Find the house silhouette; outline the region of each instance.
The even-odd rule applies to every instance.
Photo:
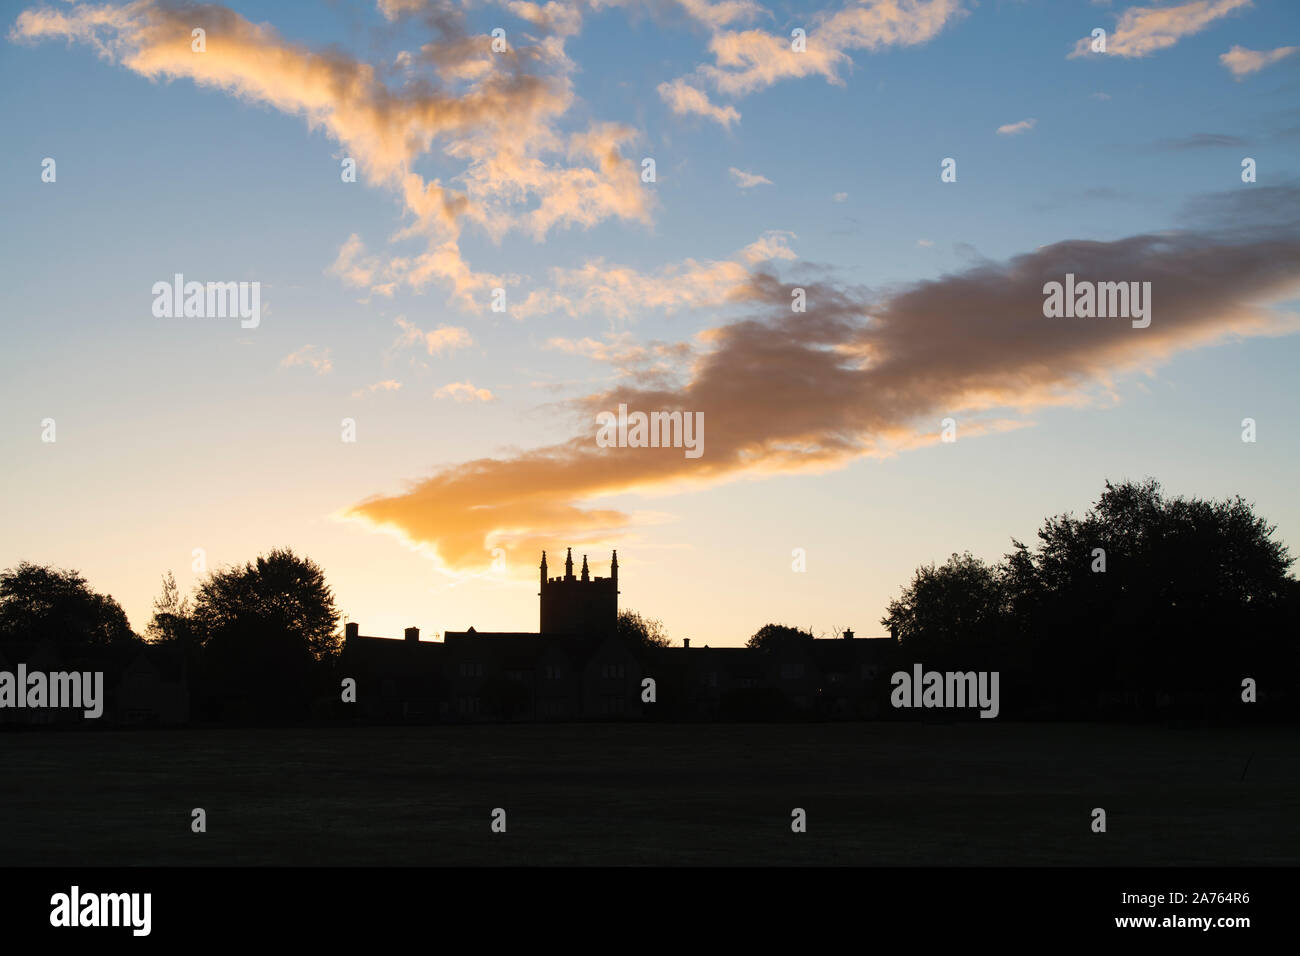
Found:
[[[612,554],[609,578],[591,576],[586,556],[577,575],[569,548],[563,576],[549,577],[545,551],[540,565],[539,632],[446,631],[442,642],[422,641],[418,627],[406,628],[403,640],[361,635],[357,622],[346,623],[342,672],[357,681],[356,707],[363,716],[384,720],[450,721],[517,720],[537,721],[745,718],[779,718],[803,714],[834,718],[868,717],[869,700],[883,700],[877,683],[898,645],[890,638],[856,639],[850,629],[837,639],[811,639],[766,651],[745,647],[691,647],[689,638],[681,647],[648,648],[618,634],[618,553]],[[646,682],[653,682],[653,701]]]

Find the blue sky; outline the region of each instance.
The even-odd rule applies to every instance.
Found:
[[[1085,509],[1109,478],[1156,476],[1172,494],[1247,497],[1293,543],[1300,540],[1300,510],[1294,502],[1297,338],[1285,324],[1297,292],[1268,285],[1272,334],[1244,331],[1228,314],[1197,316],[1197,329],[1223,328],[1211,344],[1187,334],[1153,355],[1081,369],[1074,405],[1043,405],[1025,389],[1033,370],[980,384],[1000,391],[997,409],[951,413],[1020,427],[873,457],[865,430],[832,455],[814,417],[798,424],[813,471],[760,439],[743,466],[651,477],[611,462],[605,486],[549,489],[530,523],[463,522],[475,480],[439,485],[465,463],[494,459],[519,488],[482,506],[524,508],[532,481],[527,452],[591,438],[590,409],[620,396],[691,398],[705,332],[773,313],[748,283],[759,272],[790,286],[837,288],[861,304],[860,322],[922,283],[935,300],[951,280],[1066,241],[1120,242],[1128,237],[1204,227],[1188,213],[1203,196],[1295,189],[1300,128],[1300,8],[1288,3],[1155,4],[1167,32],[1149,30],[1124,3],[899,3],[900,32],[859,26],[856,45],[815,28],[893,4],[741,5],[731,21],[718,4],[563,3],[551,12],[582,20],[579,30],[530,23],[504,4],[472,4],[448,33],[434,3],[385,17],[382,4],[291,2],[184,8],[146,2],[92,28],[87,4],[11,4],[0,54],[0,99],[9,135],[0,157],[6,303],[0,370],[6,479],[0,565],[26,559],[79,568],[143,629],[164,570],[191,584],[193,548],[214,567],[288,544],[324,565],[343,611],[370,633],[535,627],[537,545],[590,552],[598,574],[618,547],[625,605],[664,620],[672,637],[736,645],[767,621],[876,633],[884,605],[919,565],[965,549],[993,560],[1055,512]],[[491,29],[502,26],[514,51],[562,41],[562,58],[523,60],[521,73],[570,84],[565,107],[539,117],[515,102],[485,125],[429,129],[429,148],[400,149],[339,119],[358,104],[323,82],[324,120],[303,115],[290,71],[276,72],[265,44],[241,60],[230,23],[298,56],[375,70],[357,101],[416,100],[421,82],[462,104],[507,71],[485,51]],[[847,42],[833,75],[780,76],[739,94],[710,79],[711,37],[787,37],[804,24],[813,43]],[[260,281],[264,313],[256,330],[226,319],[155,319],[149,288],[177,272],[199,281]],[[482,212],[419,225],[396,182],[404,174],[465,194]],[[413,284],[391,260],[414,259],[453,235],[471,280],[468,300],[444,277]],[[207,59],[144,70],[139,57],[185,40],[190,21],[208,23]],[[741,118],[730,123],[673,109],[660,87],[680,79]],[[596,281],[638,278],[592,308],[522,308],[530,292],[583,297]],[[536,151],[553,192],[530,191],[524,171],[489,167],[510,146]],[[606,123],[621,128],[609,168],[574,144]],[[354,235],[373,274],[356,284],[332,267]],[[922,441],[947,413],[937,406],[890,423]],[[490,65],[479,74],[441,75],[457,42]],[[1155,328],[1182,321],[1176,291],[1156,286]],[[1109,30],[1114,54],[1068,56],[1094,26]],[[703,410],[721,447],[740,409]],[[422,335],[457,328],[470,343],[434,352]],[[505,276],[509,310],[489,310],[487,275]],[[528,217],[548,201],[573,205],[539,232]],[[1282,241],[1274,268],[1283,287],[1300,272]],[[626,355],[658,343],[688,346],[642,363]],[[399,67],[398,53],[440,43],[423,65]],[[354,153],[368,173],[342,183],[339,158]],[[603,522],[563,516],[571,505],[618,513]],[[1259,56],[1235,73],[1220,57],[1237,47]],[[1214,224],[1253,239],[1264,229],[1245,219]],[[740,254],[765,238],[778,257],[765,263]],[[591,174],[569,193],[553,183],[573,170]],[[943,157],[957,159],[957,183],[938,181]],[[689,293],[688,304],[664,310],[655,295]],[[636,179],[643,157],[655,158],[656,183]],[[1256,444],[1239,440],[1246,416],[1260,423]],[[1241,183],[1240,161],[1255,158],[1258,182]],[[807,572],[791,572],[791,549],[807,550]],[[42,158],[56,158],[57,181],[41,182]],[[357,442],[339,440],[344,417],[357,421]],[[44,418],[57,421],[57,442],[40,441]],[[733,169],[770,180],[743,189]],[[505,571],[490,568],[492,547],[504,549]],[[477,135],[492,146],[465,162]],[[358,505],[385,500],[382,520]],[[690,263],[720,277],[698,283]]]

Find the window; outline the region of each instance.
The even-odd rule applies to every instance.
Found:
[[[740,687],[743,689],[752,689],[758,687],[758,679],[747,677],[740,679]]]
[[[606,714],[623,714],[625,702],[622,696],[606,696],[603,701],[603,712]]]
[[[609,679],[620,679],[625,676],[624,665],[620,663],[607,663],[602,664],[601,673],[602,678]]]
[[[482,677],[482,666],[480,662],[474,661],[462,661],[460,665],[460,677]]]
[[[479,698],[471,696],[463,696],[458,699],[458,710],[461,715],[475,715],[479,713]]]
[[[546,680],[557,680],[562,678],[561,669],[559,665],[555,664],[547,664],[544,668],[544,675]]]
[[[793,679],[801,679],[804,675],[803,664],[798,662],[788,662],[781,665],[781,673],[782,679],[790,680]]]

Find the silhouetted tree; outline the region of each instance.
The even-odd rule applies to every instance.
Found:
[[[1021,695],[1058,716],[1085,716],[1116,707],[1139,713],[1166,702],[1200,714],[1235,702],[1243,676],[1293,674],[1300,651],[1295,627],[1300,589],[1287,572],[1293,562],[1286,547],[1272,537],[1276,530],[1239,497],[1221,501],[1165,497],[1157,481],[1142,482],[1107,483],[1102,496],[1082,518],[1068,514],[1048,518],[1038,533],[1037,550],[1017,541],[1001,563],[990,566],[968,554],[952,556],[944,566],[922,566],[899,599],[890,602],[883,623],[897,629],[901,646],[939,657],[991,660],[1020,680]],[[1295,687],[1294,676],[1272,682]]]
[[[192,620],[203,649],[205,667],[217,693],[225,698],[246,696],[259,716],[289,716],[301,712],[311,693],[314,664],[339,650],[338,614],[321,568],[308,558],[297,556],[287,549],[277,549],[245,565],[212,572],[197,588]]]
[[[1003,604],[1002,570],[997,566],[991,566],[967,552],[960,555],[954,553],[943,566],[925,565],[917,570],[911,583],[903,589],[902,595],[889,603],[882,623],[895,633],[902,647],[921,653],[950,650],[964,643],[989,640],[998,633]]]
[[[653,650],[669,647],[671,642],[661,621],[647,618],[632,610],[624,610],[619,612],[617,620],[617,635],[632,647]]]
[[[810,641],[814,639],[811,632],[784,625],[768,623],[762,627],[745,642],[747,647],[769,652],[780,648],[794,642]]]
[[[24,562],[0,573],[0,645],[10,659],[24,659],[40,641],[48,641],[65,663],[73,665],[106,652],[125,650],[139,643],[122,608],[112,597],[93,592],[79,572]]]
[[[161,644],[183,645],[189,643],[194,631],[189,599],[181,594],[172,572],[168,571],[163,580],[163,589],[161,595],[153,602],[154,613],[146,630],[147,639],[152,643]]]
[[[1082,518],[1064,514],[1047,520],[1038,533],[1039,547],[1032,551],[1016,540],[1006,563],[1006,583],[1018,635],[1030,646],[1038,669],[1056,674],[1064,706],[1086,710],[1100,693],[1124,698],[1130,707],[1146,708],[1165,699],[1227,702],[1243,668],[1286,655],[1268,621],[1281,614],[1295,587],[1287,572],[1293,561],[1284,545],[1272,537],[1276,529],[1239,496],[1221,501],[1166,497],[1155,480],[1106,484],[1104,494]]]

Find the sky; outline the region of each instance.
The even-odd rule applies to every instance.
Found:
[[[994,562],[1054,514],[1085,511],[1110,481],[1156,477],[1170,495],[1246,498],[1300,552],[1298,363],[1300,354],[1300,7],[1288,0],[1123,3],[902,0],[777,5],[750,0],[572,0],[448,3],[419,0],[79,3],[0,4],[1,155],[0,567],[28,561],[72,568],[119,601],[141,633],[168,569],[186,590],[210,571],[286,546],[323,566],[341,612],[368,634],[536,630],[539,552],[555,574],[568,546],[600,576],[618,549],[622,606],[662,621],[674,641],[737,646],[767,622],[876,637],[887,604],[920,566],[965,550]],[[622,406],[703,419],[701,453],[598,442],[598,416]],[[1045,316],[1045,283],[1078,281],[1149,283],[1150,325],[1123,316]],[[257,315],[165,314],[156,289],[184,282],[258,284]]]

